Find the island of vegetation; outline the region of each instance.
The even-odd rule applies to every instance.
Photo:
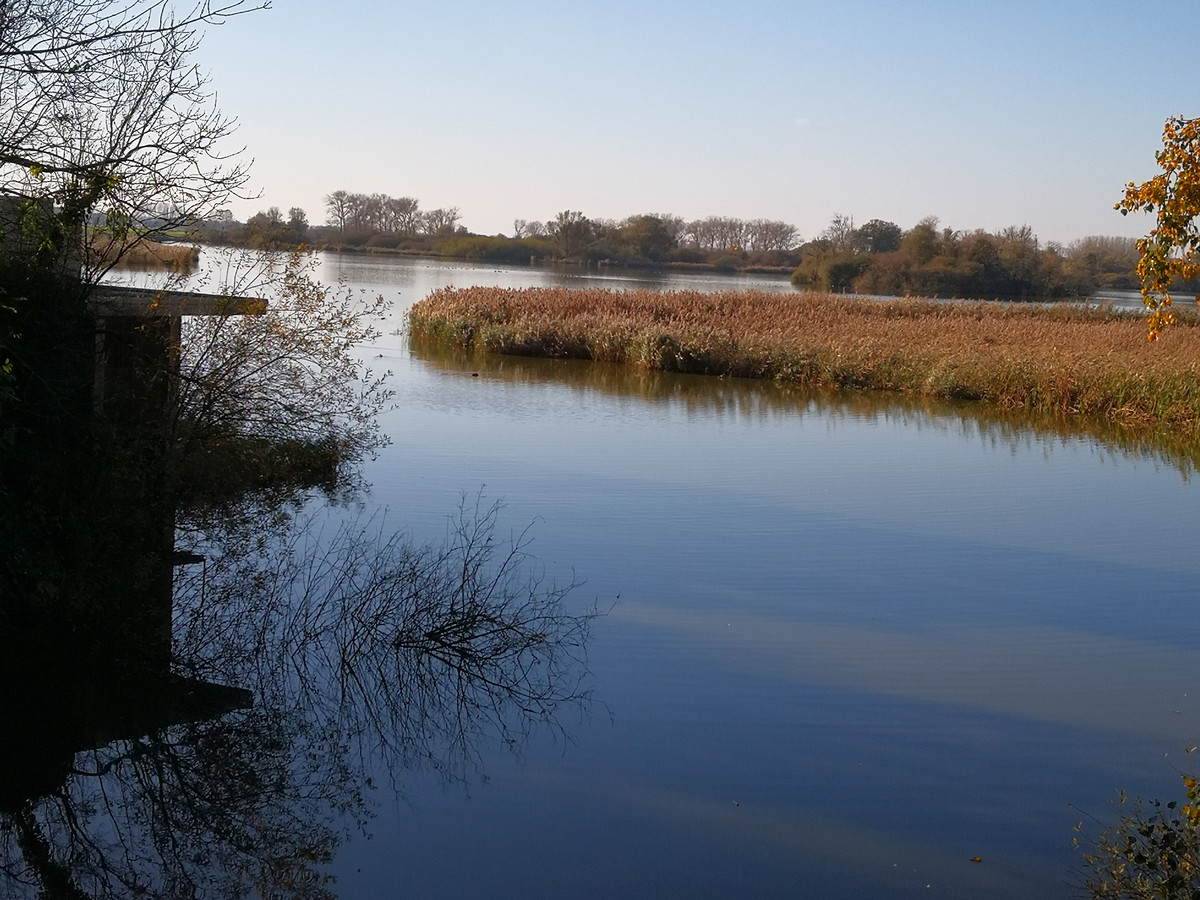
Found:
[[[1144,319],[1113,310],[1072,305],[953,303],[908,299],[887,302],[811,292],[792,294],[757,292],[723,293],[533,289],[466,288],[440,290],[414,305],[408,317],[413,340],[435,341],[482,352],[598,360],[664,371],[768,379],[839,388],[888,390],[948,399],[983,401],[1005,407],[1072,416],[1093,416],[1137,428],[1158,430],[1191,440],[1200,435],[1200,317],[1180,315],[1168,341],[1147,343]]]

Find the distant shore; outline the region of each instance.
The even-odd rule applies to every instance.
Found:
[[[583,358],[665,371],[770,379],[839,388],[885,390],[1073,416],[1096,416],[1119,424],[1168,430],[1177,438],[1200,438],[1200,317],[1183,314],[1156,344],[1147,343],[1144,318],[1106,308],[938,302],[912,299],[882,302],[824,294],[607,292],[601,290],[465,288],[440,290],[414,305],[408,317],[411,335],[477,351],[532,356]]]
[[[790,265],[765,265],[750,263],[734,265],[728,262],[696,262],[671,260],[657,261],[642,259],[600,258],[555,259],[543,256],[501,258],[473,255],[468,250],[458,253],[440,251],[433,246],[407,247],[393,247],[332,243],[315,243],[283,246],[278,249],[289,250],[300,249],[354,255],[373,255],[414,258],[447,259],[479,263],[497,263],[521,266],[544,266],[549,265],[585,268],[615,268],[639,270],[680,272],[777,275],[783,278],[790,277],[795,268]],[[211,246],[236,246],[207,241]]]

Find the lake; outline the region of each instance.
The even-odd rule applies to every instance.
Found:
[[[1060,437],[962,409],[888,398],[821,395],[744,381],[631,373],[572,361],[457,358],[392,337],[371,349],[394,371],[398,405],[386,422],[393,442],[368,469],[373,499],[419,533],[436,536],[462,491],[502,499],[510,528],[534,522],[532,550],[552,573],[586,581],[576,593],[611,610],[596,625],[589,658],[603,708],[570,730],[572,742],[533,743],[520,762],[502,754],[488,761],[486,782],[459,791],[417,779],[406,786],[404,803],[382,809],[373,840],[351,842],[335,866],[345,896],[386,896],[400,885],[416,896],[1070,896],[1075,872],[1072,826],[1091,814],[1108,821],[1114,792],[1176,797],[1197,735],[1199,511],[1194,483],[1162,459],[1140,458],[1085,438]],[[342,258],[327,262],[324,272],[375,291],[400,290],[399,309],[443,283],[541,284],[542,272]],[[621,279],[572,271],[566,283],[625,287]]]
[[[330,508],[329,519],[384,519],[419,542],[440,540],[463,496],[501,502],[497,535],[526,534],[535,572],[547,582],[580,582],[566,602],[600,607],[587,647],[593,702],[560,710],[558,725],[509,742],[480,734],[473,763],[450,779],[429,766],[369,774],[367,836],[354,826],[328,866],[339,897],[422,897],[1070,897],[1080,877],[1073,825],[1112,821],[1115,793],[1177,798],[1199,730],[1200,505],[1196,485],[1164,454],[1125,448],[963,405],[822,392],[740,380],[634,372],[584,362],[475,357],[409,344],[401,329],[406,307],[440,285],[791,289],[785,279],[537,269],[350,255],[323,257],[319,276],[397,300],[385,337],[361,352],[391,376],[397,397],[383,424],[391,442],[364,466],[369,491],[355,505]]]

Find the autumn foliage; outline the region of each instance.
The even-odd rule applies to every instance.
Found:
[[[1083,884],[1088,896],[1095,898],[1191,898],[1200,895],[1200,785],[1193,777],[1183,776],[1187,800],[1181,805],[1176,800],[1167,803],[1134,801],[1132,810],[1121,815],[1119,824],[1105,830],[1095,839],[1076,839],[1076,844],[1084,847],[1083,859],[1087,869]],[[1116,802],[1123,809],[1128,799],[1122,793]],[[1083,834],[1083,823],[1075,830]]]
[[[1171,291],[1175,283],[1196,280],[1200,272],[1200,118],[1187,119],[1177,117],[1166,120],[1163,135],[1163,149],[1156,154],[1162,173],[1141,184],[1128,183],[1123,199],[1115,206],[1123,215],[1135,210],[1156,213],[1156,225],[1147,236],[1137,242],[1140,258],[1137,268],[1144,303],[1149,311],[1147,338],[1152,341],[1158,337],[1161,328],[1174,322]]]

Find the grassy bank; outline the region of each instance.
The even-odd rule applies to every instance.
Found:
[[[1165,428],[1179,436],[1200,437],[1200,322],[1188,316],[1155,344],[1146,343],[1142,317],[1064,306],[945,304],[914,300],[879,302],[819,294],[606,292],[597,290],[468,288],[440,290],[415,305],[409,316],[413,335],[475,350],[518,355],[586,358],[659,370],[771,379],[828,387],[899,391],[924,396],[985,401],[1006,408],[1100,417],[1120,423]]]

